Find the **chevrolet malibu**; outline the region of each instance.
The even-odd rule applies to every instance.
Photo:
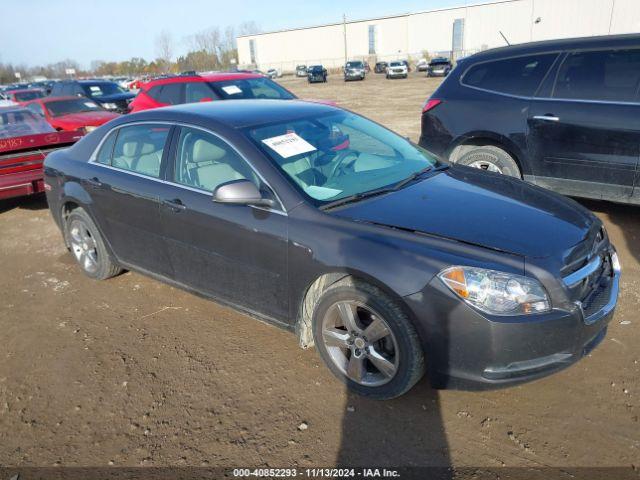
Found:
[[[426,151],[376,123],[337,107],[298,101],[231,101],[177,106],[121,117],[99,128],[70,148],[50,154],[45,161],[46,190],[51,212],[80,268],[91,278],[104,280],[128,268],[224,303],[294,332],[303,349],[314,345],[329,369],[353,391],[382,400],[404,394],[427,372],[433,386],[472,389],[510,385],[548,375],[581,359],[603,339],[617,301],[620,268],[617,256],[599,219],[573,201],[513,178],[441,162]]]

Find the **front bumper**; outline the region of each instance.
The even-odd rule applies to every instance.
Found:
[[[363,72],[346,72],[344,75],[345,80],[359,80],[364,79],[365,75]]]
[[[390,77],[405,77],[409,74],[408,73],[407,71],[395,71],[389,70],[386,74]]]
[[[417,324],[430,370],[430,377],[435,387],[474,390],[497,388],[525,382],[546,376],[569,366],[588,354],[599,344],[606,334],[607,326],[613,316],[617,301],[619,289],[620,273],[618,268],[610,278],[604,291],[607,296],[596,310],[586,313],[580,304],[569,310],[555,309],[546,314],[510,317],[490,316],[479,311],[460,300],[438,278],[434,278],[424,290],[404,298],[418,320]]]
[[[4,175],[0,175],[0,199],[5,199],[30,195],[38,193],[44,192],[43,174],[42,169],[28,171]]]

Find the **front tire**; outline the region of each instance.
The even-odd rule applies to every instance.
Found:
[[[390,399],[404,394],[418,382],[425,372],[423,351],[415,328],[401,307],[392,299],[377,287],[350,277],[346,277],[330,286],[321,296],[313,313],[313,332],[315,344],[323,361],[337,378],[346,384],[348,388],[361,395],[376,399]]]
[[[498,147],[489,145],[472,148],[465,153],[456,163],[517,178],[522,178],[521,172],[516,162],[510,154]]]
[[[99,230],[91,218],[83,208],[76,208],[70,213],[65,222],[65,234],[67,241],[76,260],[86,275],[94,279],[101,280],[105,280],[118,274],[123,270],[112,259],[108,252]]]

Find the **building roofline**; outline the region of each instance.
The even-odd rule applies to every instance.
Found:
[[[490,0],[488,1],[483,1],[470,4],[427,10],[394,14],[384,16],[364,18],[364,19],[347,20],[345,24],[351,24],[398,18],[422,14],[446,11],[490,5],[508,3],[513,3],[525,1],[526,0]],[[288,32],[342,25],[344,22],[333,22],[331,23],[321,24],[283,29],[257,33],[241,35],[236,36],[236,39],[250,37],[254,37],[271,34]]]

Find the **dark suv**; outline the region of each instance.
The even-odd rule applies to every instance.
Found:
[[[128,106],[135,96],[134,94],[125,90],[116,83],[111,81],[101,80],[75,80],[73,81],[65,81],[54,84],[51,92],[51,96],[84,96],[89,98],[107,110],[122,113],[128,113]]]
[[[547,41],[506,47],[483,52],[459,61],[456,67],[423,107],[420,145],[454,162],[520,178],[567,195],[640,204],[640,34]]]

